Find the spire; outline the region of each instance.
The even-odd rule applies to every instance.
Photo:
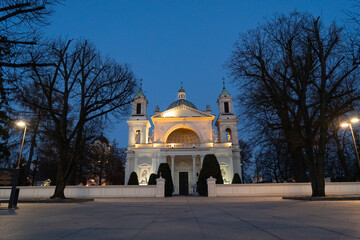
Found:
[[[142,81],[144,80],[140,79],[140,87],[138,92],[135,96],[135,98],[145,97],[145,96],[142,90]]]
[[[221,94],[220,92],[220,96],[224,95],[227,96],[225,95],[230,95],[225,86],[225,78],[222,78],[223,82],[223,88]]]
[[[181,90],[180,88],[179,92],[185,92],[185,90],[183,88],[183,82],[181,82]]]

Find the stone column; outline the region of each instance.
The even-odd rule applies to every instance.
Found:
[[[230,161],[230,181],[231,181],[233,177],[235,172],[234,171],[234,157],[233,159],[232,154],[229,158],[231,159],[229,159]]]
[[[206,155],[200,155],[201,167],[202,168],[203,167],[203,163],[204,157]]]
[[[171,170],[172,180],[174,184],[174,157],[176,156],[172,155],[171,156]]]
[[[159,163],[166,163],[166,159],[167,155],[162,155],[161,158],[161,162]]]
[[[155,173],[156,175],[158,166],[157,161],[157,157],[153,156],[152,159],[152,161],[153,173]]]
[[[238,168],[237,170],[241,180],[243,183],[242,168],[241,154],[241,150],[238,151],[240,152],[236,152],[235,155],[235,159],[238,163]]]
[[[130,165],[131,158],[127,158],[127,160],[125,164],[125,183],[123,184],[128,185],[128,181],[131,171],[130,173],[130,169],[131,163]]]
[[[138,158],[136,155],[134,158],[134,167],[133,171],[136,172],[137,175],[139,175],[137,171],[138,169]]]
[[[196,183],[196,155],[194,155],[192,156],[193,162],[193,185],[197,184]],[[194,188],[193,186],[193,190],[194,192]]]

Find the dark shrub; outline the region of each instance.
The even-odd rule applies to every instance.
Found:
[[[149,178],[148,185],[156,185],[157,184],[156,181],[156,179],[159,177],[154,173],[152,173]]]
[[[158,170],[158,174],[159,178],[160,176],[165,179],[165,197],[171,197],[173,192],[173,184],[172,180],[171,171],[169,165],[166,163],[161,163],[159,166]]]
[[[235,173],[233,179],[232,180],[232,184],[241,184],[241,179],[238,173]]]
[[[207,196],[208,192],[207,185],[207,179],[211,177],[215,178],[216,180],[216,184],[223,184],[223,179],[221,173],[220,166],[215,155],[213,154],[209,154],[204,157],[203,166],[200,172],[197,183],[197,192],[202,196]]]
[[[132,172],[129,178],[128,185],[139,185],[137,173],[136,175],[136,172]]]

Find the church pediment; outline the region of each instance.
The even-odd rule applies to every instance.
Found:
[[[158,118],[197,118],[201,117],[210,118],[214,118],[215,116],[209,113],[198,110],[185,105],[183,105],[173,108],[170,109],[163,112],[158,113],[150,118],[153,118],[151,119]]]

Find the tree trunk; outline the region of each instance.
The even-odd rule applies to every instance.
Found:
[[[51,196],[51,199],[65,199],[64,190],[66,186],[65,181],[60,181],[62,182],[57,182],[55,190],[53,196]]]
[[[300,148],[293,149],[293,147],[290,152],[291,157],[293,162],[294,169],[294,173],[295,181],[300,183],[303,182],[308,182],[308,178],[306,174],[306,165],[302,149]]]
[[[66,182],[68,174],[66,174],[67,172],[68,164],[65,164],[69,161],[68,158],[68,149],[67,144],[62,141],[61,139],[59,142],[57,150],[59,154],[59,159],[57,172],[56,181],[56,187],[53,196],[50,197],[53,199],[65,199],[64,190],[66,186]]]
[[[57,173],[56,182],[56,187],[53,196],[50,198],[55,199],[65,199],[64,190],[66,186],[65,171],[66,173],[64,158],[61,157],[59,161]],[[64,154],[59,154],[62,155]]]

